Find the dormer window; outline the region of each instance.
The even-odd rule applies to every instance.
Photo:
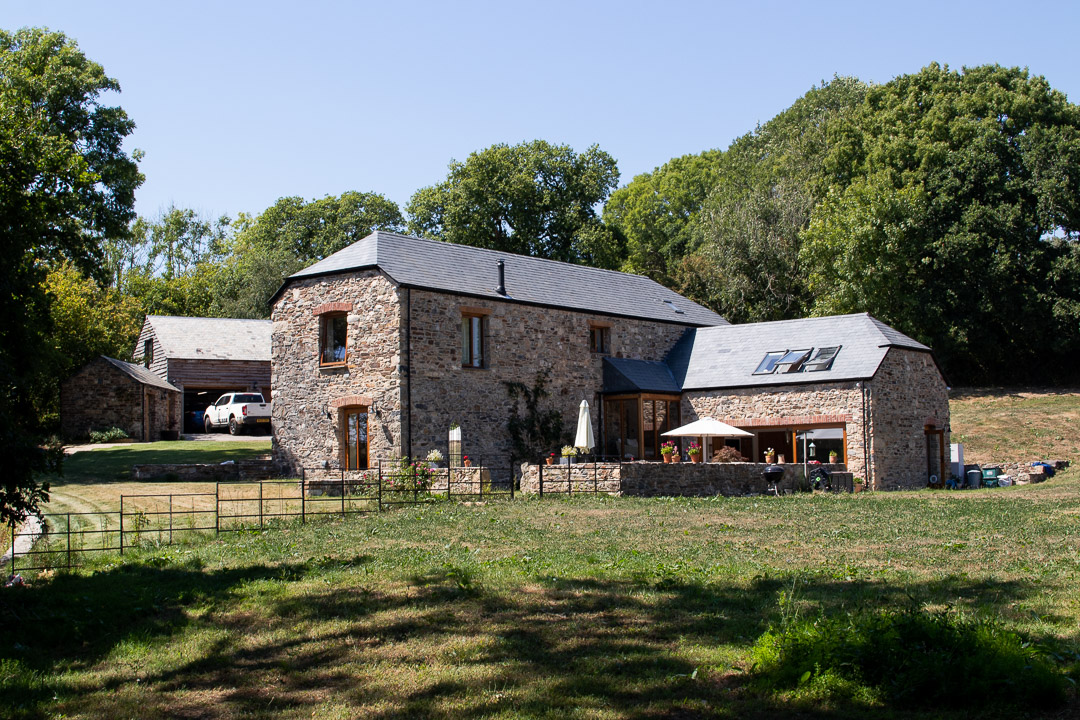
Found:
[[[828,347],[818,348],[816,353],[807,361],[803,364],[803,368],[808,372],[817,371],[824,371],[830,369],[840,349],[840,345],[835,347]]]

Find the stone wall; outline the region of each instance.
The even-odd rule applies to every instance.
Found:
[[[277,477],[275,463],[270,459],[250,459],[237,462],[229,462],[214,464],[156,464],[136,465],[132,466],[132,478],[136,481],[162,480],[192,482],[210,482],[253,481],[268,480]]]
[[[808,384],[690,392],[684,393],[682,403],[683,422],[687,423],[705,417],[710,417],[750,431],[777,429],[795,426],[843,425],[846,431],[846,465],[856,477],[867,478],[864,446],[862,389],[854,382]],[[756,441],[749,441],[753,448],[749,460],[763,460],[764,448],[756,447]]]
[[[742,496],[792,492],[805,486],[804,466],[800,464],[783,464],[784,476],[775,486],[764,477],[765,463],[675,463],[634,462],[620,464],[584,464],[569,466],[523,466],[520,484],[522,494],[539,494],[542,477],[544,493],[576,493],[597,491],[617,495],[652,497],[663,496]],[[823,465],[833,473],[833,486],[849,487],[852,476],[842,465]]]
[[[618,495],[623,493],[619,463],[582,463],[571,465],[525,465],[521,466],[520,491],[526,494],[540,494],[542,481],[543,492],[561,493],[601,492]]]
[[[457,422],[461,427],[464,453],[486,464],[498,475],[508,473],[512,452],[506,427],[510,414],[510,402],[505,382],[520,382],[531,388],[540,369],[548,371],[548,402],[561,413],[568,442],[572,442],[581,400],[589,400],[592,411],[594,437],[600,442],[598,394],[602,383],[602,355],[590,352],[590,323],[609,325],[611,355],[661,361],[687,328],[681,325],[619,318],[574,311],[526,306],[509,302],[476,299],[412,289],[411,304],[412,453],[420,458],[435,447],[448,456],[447,439],[450,423]],[[486,367],[478,369],[461,367],[461,317],[463,308],[486,313],[487,334]]]
[[[947,386],[930,353],[894,348],[887,354],[870,383],[872,452],[874,463],[873,483],[876,489],[920,488],[927,486],[927,441],[923,426],[929,425],[946,429],[944,442],[947,463],[950,439],[948,430],[950,419]]]
[[[114,427],[122,429],[132,438],[139,440],[159,440],[163,430],[179,430],[179,393],[159,388],[144,385],[102,358],[97,358],[61,384],[60,398],[61,434],[66,439],[85,439],[90,430],[104,430]],[[144,424],[144,411],[150,425]]]
[[[403,454],[402,435],[403,396],[402,381],[403,371],[401,293],[381,272],[375,270],[294,281],[275,303],[272,313],[273,454],[283,473],[298,476],[300,468],[321,466],[325,460],[332,467],[343,466],[343,410],[349,403],[369,402],[369,456],[371,463]],[[319,352],[320,319],[314,310],[325,303],[345,303],[350,308],[347,315],[347,363],[340,367],[320,367]]]

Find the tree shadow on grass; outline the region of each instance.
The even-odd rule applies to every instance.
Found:
[[[749,691],[737,658],[778,615],[777,598],[782,591],[808,606],[828,610],[959,602],[976,611],[1033,599],[1040,592],[1036,584],[953,578],[924,583],[855,582],[802,575],[763,577],[748,583],[689,583],[671,579],[529,578],[514,586],[487,587],[482,574],[447,565],[404,581],[371,580],[363,571],[370,558],[361,555],[337,565],[302,563],[206,571],[196,565],[159,568],[130,564],[88,575],[63,575],[20,592],[0,592],[0,660],[19,663],[0,680],[0,706],[12,716],[36,717],[61,712],[76,715],[162,717],[255,718],[318,713],[373,717],[556,717],[607,715],[617,717],[778,716],[812,711],[821,716],[857,716],[868,708],[798,708]],[[134,640],[153,647],[165,658],[152,669],[112,663],[121,644]],[[83,667],[102,676],[96,681],[74,678]]]
[[[104,484],[118,482],[132,482],[131,469],[135,464],[219,463],[231,460],[237,461],[260,457],[269,453],[269,448],[230,447],[230,443],[220,443],[211,449],[185,448],[184,443],[176,443],[174,447],[155,449],[137,449],[122,447],[82,452],[66,456],[63,462],[61,474],[48,478],[52,483],[75,484]]]

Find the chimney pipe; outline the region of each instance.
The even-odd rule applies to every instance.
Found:
[[[504,296],[506,295],[505,282],[505,274],[504,261],[500,259],[497,261],[498,275],[498,285],[496,289],[497,293]]]

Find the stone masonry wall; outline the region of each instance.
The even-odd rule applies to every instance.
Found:
[[[401,293],[383,274],[375,270],[293,281],[274,305],[272,338],[273,454],[283,473],[298,474],[299,468],[321,466],[323,461],[336,468],[343,463],[341,406],[369,399],[369,462],[402,455],[402,377],[403,371]],[[321,368],[319,361],[320,320],[314,310],[325,303],[347,303],[347,364],[343,367]]]
[[[621,464],[585,464],[570,466],[546,466],[530,465],[522,467],[521,492],[527,494],[539,494],[542,475],[544,492],[559,493],[570,493],[593,492],[595,483],[596,491],[619,495],[651,497],[692,496],[741,496],[791,492],[803,485],[804,467],[800,464],[783,464],[784,475],[775,488],[764,476],[765,463],[685,463],[669,464],[650,462],[634,462]],[[834,484],[847,488],[853,474],[844,472],[842,465],[824,465],[833,472]]]
[[[476,299],[413,289],[411,301],[412,452],[418,458],[437,447],[447,456],[447,435],[452,421],[461,425],[463,452],[485,463],[499,479],[509,471],[511,449],[506,426],[511,411],[505,381],[520,382],[532,388],[538,370],[548,370],[548,401],[561,413],[570,442],[576,427],[579,403],[588,399],[592,413],[594,438],[600,443],[598,394],[602,385],[602,355],[590,352],[590,321],[609,325],[611,355],[660,361],[686,330],[686,326],[619,318],[574,311],[525,306],[503,301]],[[478,369],[461,367],[461,308],[475,308],[487,313],[486,368]]]
[[[143,385],[100,357],[86,366],[62,384],[60,393],[61,435],[69,439],[84,439],[90,430],[103,430],[115,427],[121,428],[132,438],[139,440],[160,440],[160,431],[177,429],[179,417],[179,393]],[[149,437],[143,438],[144,426],[143,419],[144,405],[150,421]]]
[[[806,425],[844,424],[847,435],[847,467],[856,477],[867,478],[863,436],[862,389],[857,387],[855,382],[845,382],[707,391],[684,392],[682,404],[683,422],[687,423],[707,416],[750,431]],[[763,460],[764,448],[753,447],[751,460]]]
[[[923,426],[930,425],[945,429],[946,461],[948,461],[949,427],[948,387],[929,353],[894,348],[889,351],[871,382],[871,431],[874,465],[873,481],[875,489],[921,488],[927,485],[927,442]]]

